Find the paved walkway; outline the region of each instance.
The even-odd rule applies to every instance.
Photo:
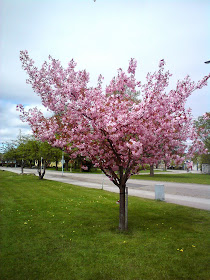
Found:
[[[165,188],[165,200],[166,202],[178,204],[192,207],[200,209],[210,210],[210,185],[195,184],[183,183],[177,183],[154,181],[140,180],[132,179],[128,179],[127,185],[129,188],[129,195],[152,199],[155,199],[155,184],[164,184]],[[118,193],[119,189],[103,174],[80,173],[76,173],[64,172],[62,177],[62,172],[55,171],[51,171],[47,170],[44,178],[50,180],[58,181],[85,187],[100,189],[104,188],[104,190]],[[4,170],[19,173],[21,172],[20,168],[12,168],[0,167],[0,170]],[[33,173],[37,175],[37,169],[24,169],[24,173]],[[183,171],[172,171],[172,173],[178,173],[183,173]]]

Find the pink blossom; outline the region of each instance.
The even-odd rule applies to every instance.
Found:
[[[49,57],[49,62],[45,62],[39,71],[34,65],[34,61],[29,56],[27,51],[22,51],[20,57],[23,68],[30,78],[26,81],[31,84],[33,89],[40,97],[43,105],[52,113],[52,117],[46,117],[36,108],[25,111],[23,105],[17,105],[20,112],[21,120],[29,123],[35,136],[43,141],[48,141],[51,145],[63,148],[70,154],[72,158],[81,155],[91,160],[95,166],[100,168],[119,188],[123,187],[130,176],[138,171],[139,164],[154,164],[163,159],[168,164],[172,158],[178,162],[183,161],[183,156],[186,151],[186,140],[190,138],[194,141],[192,147],[188,150],[189,154],[203,151],[204,147],[195,131],[190,110],[185,109],[186,100],[192,92],[206,85],[210,75],[206,76],[197,83],[191,81],[189,76],[178,82],[174,89],[166,93],[171,75],[168,71],[164,71],[165,60],[161,60],[157,71],[153,73],[148,73],[145,84],[136,81],[135,74],[137,63],[135,59],[130,60],[127,74],[121,68],[106,88],[105,95],[102,90],[102,82],[103,78],[100,74],[97,87],[88,87],[89,73],[85,70],[77,71],[75,61],[71,60],[65,70],[59,61]],[[141,94],[140,100],[133,98],[136,92],[136,87],[139,87]],[[84,165],[82,169],[88,169]]]
[[[128,73],[130,73],[134,75],[135,75],[135,73],[137,66],[137,61],[133,58],[132,57],[129,63]]]
[[[85,166],[80,167],[84,170],[88,170],[88,168],[89,167]]]

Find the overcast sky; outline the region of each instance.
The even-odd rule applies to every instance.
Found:
[[[138,60],[138,67],[136,75],[138,80],[145,81],[146,72],[157,70],[159,60],[164,58],[166,62],[166,67],[173,75],[170,86],[173,87],[178,79],[183,79],[188,73],[193,80],[197,81],[210,72],[210,64],[204,64],[205,61],[210,60],[210,38],[209,34],[210,26],[210,0],[184,0],[178,1],[168,0],[162,1],[158,0],[96,0],[96,3],[92,0],[0,0],[0,122],[0,142],[9,141],[16,138],[21,128],[22,134],[27,134],[30,130],[28,126],[20,121],[16,108],[16,104],[22,104],[29,108],[40,104],[40,99],[26,83],[26,73],[22,70],[19,55],[20,50],[28,50],[30,55],[39,67],[47,59],[49,54],[61,61],[64,66],[73,58],[77,63],[77,69],[86,69],[90,74],[90,86],[96,83],[97,77],[101,74],[105,77],[104,84],[108,84],[118,68],[127,69],[129,60],[132,56]],[[194,93],[189,99],[187,106],[192,108],[192,112],[195,118],[210,110],[210,84],[201,90]]]

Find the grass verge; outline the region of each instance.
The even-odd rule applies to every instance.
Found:
[[[116,203],[119,195],[99,190],[89,189],[53,181],[41,180],[32,175],[21,175],[0,171],[1,182],[0,189],[1,237],[0,241],[1,253],[1,279],[22,280],[26,279],[53,280],[87,280],[104,279],[109,280],[150,279],[183,279],[204,280],[208,279],[209,261],[208,241],[209,217],[209,212],[201,210],[170,204],[133,197],[129,197],[129,230],[125,233],[120,233],[117,229],[119,207]]]
[[[154,174],[154,176],[152,177],[146,174],[135,175],[131,176],[131,180],[132,179],[149,180],[156,181],[175,182],[180,183],[188,183],[205,184],[210,185],[210,175],[204,174],[183,173],[179,174],[172,174],[168,173],[170,174]]]
[[[71,173],[86,173],[99,174],[103,174],[103,172],[99,169],[95,168],[91,168],[91,170],[87,172],[86,171],[82,171],[79,169],[72,169]],[[157,170],[155,169],[154,172],[156,173],[169,172],[171,171]],[[148,170],[142,170],[138,172],[141,173],[148,173],[149,175],[150,171]],[[49,170],[56,171],[56,168],[54,167],[48,167],[47,170]],[[62,169],[60,166],[57,171],[63,171],[62,170]],[[68,168],[68,171],[66,171],[64,168],[64,172],[69,172],[70,172],[70,168]]]
[[[87,172],[88,171],[82,171],[79,169],[72,169],[71,173],[89,173],[96,174],[100,174],[104,173],[99,169],[95,168],[92,168],[91,170]],[[49,167],[45,170],[59,171],[61,172],[62,170],[61,166],[60,168],[59,166],[57,170],[56,169],[55,167]],[[67,172],[64,167],[64,172],[70,173],[68,172],[70,172],[70,168],[69,167]]]

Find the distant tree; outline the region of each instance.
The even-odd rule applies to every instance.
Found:
[[[49,166],[52,161],[54,161],[56,162],[56,166],[57,168],[58,161],[61,159],[62,153],[61,149],[59,148],[52,147],[49,143],[40,141],[37,141],[38,145],[39,145],[38,160],[38,170],[39,178],[42,179],[43,179],[44,175],[45,175],[46,167]]]
[[[7,166],[10,161],[15,161],[15,162],[19,159],[18,156],[17,150],[17,146],[15,142],[16,141],[10,141],[12,142],[8,142],[4,143],[3,147],[2,158],[2,165],[5,161],[7,162]]]
[[[35,166],[35,160],[38,159],[39,155],[39,142],[34,139],[36,138],[32,137],[30,137],[26,140],[25,144],[25,148],[28,150],[28,154],[29,152],[27,159],[29,163],[29,166],[31,169],[34,164]]]
[[[46,166],[48,165],[53,161],[58,162],[61,158],[61,154],[62,152],[60,148],[53,147],[46,142],[37,141],[33,136],[23,136],[20,134],[17,139],[17,140],[9,142],[4,144],[3,159],[8,162],[15,160],[21,167],[21,173],[23,173],[25,166],[29,166],[31,169],[34,164],[36,160],[39,164],[37,165],[39,177],[40,179],[44,178]],[[42,168],[40,168],[43,167],[43,171]]]
[[[198,120],[195,121],[195,126],[198,134],[201,140],[205,145],[206,149],[210,152],[210,112],[206,112],[203,116],[198,117]]]
[[[51,161],[55,162],[56,171],[57,169],[58,171],[58,162],[61,160],[62,156],[62,150],[59,148],[52,147],[51,152]]]
[[[201,165],[204,164],[210,164],[210,112],[206,112],[203,116],[199,116],[198,118],[194,123],[196,129],[197,137],[202,143],[204,143],[206,149],[206,153],[204,153],[201,155],[198,154],[196,150],[195,149],[194,160],[199,161]]]

